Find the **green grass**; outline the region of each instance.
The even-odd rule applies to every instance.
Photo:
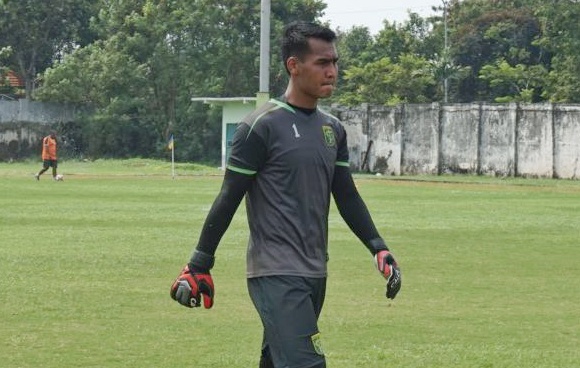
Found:
[[[145,160],[62,162],[60,170],[65,176],[65,182],[54,182],[46,175],[37,183],[31,175],[41,167],[39,162],[0,164],[0,367],[170,367],[257,368],[262,326],[247,294],[245,280],[245,250],[248,233],[243,205],[238,211],[219,248],[213,273],[217,291],[216,302],[212,310],[182,308],[169,298],[169,286],[189,256],[202,224],[221,183],[220,171],[210,167],[179,163],[176,180],[172,180],[170,163]],[[410,177],[396,178],[357,176],[356,182],[380,230],[396,254],[403,271],[403,289],[394,302],[384,298],[384,283],[372,265],[371,257],[332,208],[330,230],[329,290],[320,323],[329,368],[418,367],[432,368],[577,367],[580,360],[580,246],[580,181],[503,179],[476,177]]]

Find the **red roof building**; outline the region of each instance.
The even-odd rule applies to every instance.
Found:
[[[2,77],[8,81],[10,87],[21,88],[25,87],[24,86],[24,81],[16,73],[11,70],[8,70],[6,74]]]

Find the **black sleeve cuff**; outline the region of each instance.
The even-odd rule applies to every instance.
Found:
[[[195,250],[190,260],[189,265],[190,269],[205,270],[209,271],[214,265],[215,258],[214,256],[199,250]]]
[[[370,240],[365,243],[366,246],[373,255],[377,253],[382,250],[389,250],[389,249],[386,244],[382,238],[378,237]]]

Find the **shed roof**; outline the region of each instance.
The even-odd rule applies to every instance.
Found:
[[[24,83],[21,77],[13,71],[12,70],[8,70],[2,77],[6,78],[7,79],[10,86],[11,87],[24,87]]]
[[[221,98],[215,97],[193,97],[190,101],[197,101],[202,102],[207,104],[211,104],[222,105],[229,102],[241,102],[245,104],[248,103],[255,103],[257,99],[256,97],[225,97]]]

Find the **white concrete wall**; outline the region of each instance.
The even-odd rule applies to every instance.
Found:
[[[552,128],[553,124],[551,104],[521,104],[516,127],[516,150],[517,158],[516,175],[527,176],[552,177],[553,172],[553,135]]]
[[[21,99],[14,101],[8,101],[0,100],[0,160],[9,160],[38,154],[40,148],[42,136],[48,133],[49,125],[61,122],[69,122],[75,120],[78,109],[74,106],[52,103],[45,103]]]
[[[439,157],[439,120],[440,104],[417,104],[403,106],[401,135],[402,133],[401,161],[402,173],[411,174],[438,174],[439,169],[438,165]]]
[[[52,123],[56,121],[66,122],[73,121],[78,110],[73,106],[54,103],[49,103],[20,99],[15,101],[6,101],[0,100],[0,123],[11,122],[27,122],[45,124]]]
[[[402,108],[389,108],[381,106],[373,109],[369,109],[369,130],[375,138],[371,147],[368,158],[369,163],[368,166],[371,170],[386,175],[401,175],[402,132],[400,115],[402,114]]]
[[[343,109],[334,105],[332,112],[343,121],[349,135],[349,149],[351,153],[351,166],[358,170],[377,172],[388,175],[462,173],[501,176],[546,177],[578,179],[580,174],[580,105],[530,104],[491,104],[483,103],[442,105],[435,103],[424,104],[401,105],[393,107],[363,105],[357,108]],[[368,157],[368,166],[363,167],[363,159],[372,140]]]
[[[480,108],[479,104],[452,104],[441,107],[440,150],[439,170],[443,173],[450,172],[476,172],[478,168],[478,156],[479,122]]]
[[[491,104],[483,103],[442,105],[436,103],[403,105],[392,107],[368,105],[364,104],[355,108],[329,107],[327,111],[341,119],[347,132],[351,167],[356,170],[379,172],[386,175],[461,173],[503,176],[547,177],[573,179],[580,179],[580,105],[546,104]],[[20,151],[34,146],[47,123],[74,121],[75,108],[62,105],[20,100],[16,101],[0,101],[0,159],[4,159],[14,145]],[[252,110],[241,103],[224,110],[223,125]]]
[[[357,170],[361,168],[364,157],[368,144],[369,136],[366,129],[367,123],[367,113],[366,106],[361,109],[346,109],[336,106],[331,109],[325,109],[330,113],[338,117],[342,120],[347,136],[349,147],[349,160],[352,168]]]
[[[580,106],[556,106],[554,110],[554,176],[558,178],[569,178],[580,179]]]
[[[479,172],[480,174],[496,176],[515,176],[515,125],[517,117],[517,104],[502,104],[500,105],[482,105],[480,119],[480,141]]]

